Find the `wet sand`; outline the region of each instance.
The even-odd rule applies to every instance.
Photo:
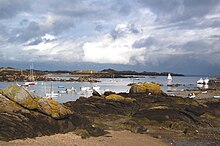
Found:
[[[110,133],[106,135],[98,137],[92,137],[85,139],[83,139],[75,134],[71,132],[64,134],[59,134],[48,136],[37,137],[33,139],[27,138],[29,139],[21,140],[15,140],[7,142],[0,141],[0,146],[12,146],[16,145],[29,146],[40,146],[38,145],[45,146],[58,146],[62,145],[69,146],[69,145],[74,146],[167,146],[170,144],[165,143],[160,139],[154,138],[148,135],[144,134],[138,134],[132,133],[128,131],[107,131]]]
[[[204,90],[197,90],[181,91],[177,91],[169,92],[169,94],[173,94],[177,96],[184,97],[182,98],[189,97],[190,92],[191,93],[194,93],[196,97],[196,99],[212,98],[217,97],[219,96],[220,98],[220,89],[213,90],[207,89],[208,90],[202,89]]]

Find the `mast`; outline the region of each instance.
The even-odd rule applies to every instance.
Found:
[[[169,72],[167,79],[167,85],[171,85],[172,83],[172,77],[170,73]]]
[[[34,81],[33,68],[33,62],[30,66],[30,78],[29,76],[30,80],[30,81]]]

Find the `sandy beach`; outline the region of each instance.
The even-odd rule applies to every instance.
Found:
[[[138,134],[132,133],[128,131],[107,131],[110,133],[106,135],[98,137],[92,137],[85,139],[83,139],[79,136],[71,132],[64,134],[59,134],[48,136],[37,137],[33,139],[28,138],[23,140],[15,140],[7,142],[0,141],[0,145],[3,146],[13,146],[15,145],[30,146],[58,146],[62,145],[69,146],[69,145],[76,146],[124,146],[169,146],[160,139],[154,138],[148,135],[144,134]]]

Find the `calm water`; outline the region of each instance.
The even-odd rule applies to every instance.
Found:
[[[113,80],[108,78],[98,79],[102,82],[95,83],[81,82],[45,82],[39,81],[37,85],[31,86],[27,88],[31,91],[35,90],[34,91],[35,94],[41,97],[45,97],[45,94],[50,92],[52,86],[52,90],[56,92],[67,89],[73,87],[76,89],[76,92],[59,94],[59,96],[55,98],[53,98],[59,102],[61,102],[74,101],[80,97],[81,96],[87,96],[85,97],[91,96],[92,92],[81,92],[80,87],[84,86],[88,86],[90,87],[95,86],[99,86],[100,88],[99,92],[103,94],[105,90],[110,90],[116,92],[128,92],[130,87],[126,85],[130,84],[128,83],[147,82],[154,82],[159,83],[165,85],[161,87],[163,91],[171,90],[190,89],[196,87],[196,81],[200,79],[200,77],[173,77],[173,83],[184,84],[185,84],[185,86],[173,87],[168,87],[166,86],[167,82],[167,77],[165,76],[161,76],[153,78],[148,76],[143,76],[143,78],[134,79],[128,78],[118,78]],[[2,89],[11,84],[14,84],[14,82],[0,82],[0,89]],[[58,86],[64,86],[64,88],[58,88]],[[18,84],[24,84],[19,82],[18,82]]]

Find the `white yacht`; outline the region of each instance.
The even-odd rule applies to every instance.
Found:
[[[79,88],[81,89],[80,90],[83,92],[92,92],[92,88],[88,86],[83,86]]]
[[[209,81],[209,79],[207,77],[204,81],[203,79],[204,84],[207,85]]]
[[[204,81],[201,77],[197,82],[197,84],[204,84]]]
[[[92,89],[98,91],[99,91],[100,87],[98,86],[93,86]]]

